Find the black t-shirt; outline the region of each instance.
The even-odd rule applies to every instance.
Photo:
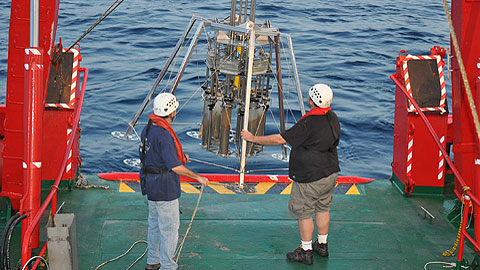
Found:
[[[329,111],[328,115],[311,115],[304,118],[297,122],[294,126],[280,134],[288,144],[292,146],[289,163],[289,177],[294,181],[303,183],[315,181],[340,171],[337,150],[338,141],[340,137],[340,124],[337,116],[333,111]],[[334,128],[338,138],[335,140],[332,128]]]

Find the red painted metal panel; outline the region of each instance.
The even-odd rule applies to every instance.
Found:
[[[5,132],[4,144],[4,148],[2,152],[3,162],[3,167],[1,181],[2,191],[0,195],[10,197],[13,209],[19,209],[19,198],[23,193],[22,181],[23,177],[22,167],[24,147],[23,137],[24,131],[23,121],[24,115],[24,49],[30,46],[30,0],[11,0],[11,12],[9,34],[9,42],[6,105],[4,128]],[[39,47],[44,51],[43,58],[43,63],[50,63],[50,54],[55,38],[57,25],[59,0],[41,0],[39,12],[40,17],[39,28]],[[50,65],[46,65],[43,77],[43,85],[47,86],[47,79],[49,75]],[[43,93],[48,89],[44,86]]]
[[[426,127],[419,115],[415,114],[409,114],[408,121],[415,126],[413,136],[414,140],[413,153],[412,179],[415,181],[415,185],[417,186],[444,187],[444,176],[438,177],[439,171],[439,161],[438,148],[432,137],[430,136]],[[448,118],[447,114],[426,114],[427,117],[439,138],[440,139],[444,138],[443,147],[446,143],[447,123]],[[442,156],[442,163],[445,164]],[[444,166],[442,172],[444,174]]]
[[[408,130],[407,115],[407,100],[403,93],[399,90],[397,85],[395,93],[395,107],[394,130],[394,142],[393,146],[394,152],[392,166],[392,171],[400,180],[404,179],[406,182],[406,175],[407,147],[407,134]],[[401,77],[403,76],[400,63],[400,57],[397,58],[396,74]]]
[[[43,149],[42,156],[44,160],[48,160],[44,165],[42,173],[42,180],[55,180],[61,165],[66,149],[68,141],[67,138],[67,129],[72,129],[73,123],[72,123],[74,116],[74,110],[66,109],[46,109],[44,116],[44,130]],[[65,171],[65,172],[61,180],[74,179],[77,167],[76,162],[72,162],[70,169]],[[79,152],[78,153],[79,135],[76,136],[74,144],[74,148],[72,152],[73,160],[78,160]]]
[[[478,145],[469,107],[468,101],[466,97],[457,57],[454,52],[452,60],[452,88],[453,106],[454,156],[456,165],[467,185],[472,188],[476,196],[480,195],[480,187],[478,184],[480,177],[480,173],[475,170],[480,166],[475,164],[475,159],[477,159]],[[478,98],[480,89],[476,89],[475,85],[478,75],[477,63],[480,56],[480,36],[476,30],[480,28],[480,2],[453,0],[451,9],[454,28],[459,42],[465,68],[474,99],[478,110],[480,104]],[[458,194],[462,194],[462,186],[456,181],[455,186]]]
[[[4,124],[6,107],[4,104],[0,104],[0,191],[1,189],[2,180],[3,164],[3,155],[2,155],[4,147]]]

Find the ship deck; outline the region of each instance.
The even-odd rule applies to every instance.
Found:
[[[370,183],[356,185],[352,193],[352,186],[342,189],[337,186],[331,211],[331,224],[329,234],[329,258],[314,256],[314,267],[286,261],[285,254],[300,245],[296,222],[287,213],[288,194],[287,187],[277,188],[278,192],[260,192],[266,194],[223,194],[231,192],[212,192],[210,187],[204,193],[195,219],[179,260],[180,269],[410,269],[422,269],[427,262],[436,261],[455,262],[455,257],[442,257],[441,253],[451,248],[456,238],[457,228],[447,220],[446,215],[452,212],[456,200],[442,196],[402,196],[392,182],[387,180],[377,180]],[[79,269],[94,269],[103,262],[122,254],[137,240],[147,239],[147,201],[130,182],[126,190],[124,182],[102,180],[95,176],[88,176],[88,184],[109,185],[110,189],[87,189],[61,190],[58,196],[58,204],[65,202],[61,213],[75,213],[78,247]],[[181,240],[189,223],[198,198],[198,193],[183,193],[180,199],[181,223],[179,234]],[[138,244],[125,257],[107,264],[99,269],[125,269],[143,253],[146,245]],[[130,269],[144,269],[146,261],[145,257]],[[427,209],[436,219],[430,219],[420,207]],[[472,249],[466,246],[466,256],[471,259]],[[439,265],[429,265],[427,269],[444,269]]]

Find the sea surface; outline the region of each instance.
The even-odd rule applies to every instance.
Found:
[[[309,87],[317,83],[327,83],[334,91],[333,107],[340,119],[342,128],[339,156],[341,163],[341,175],[352,175],[386,180],[391,174],[394,115],[394,84],[388,76],[395,72],[395,61],[401,49],[412,55],[426,55],[433,46],[449,47],[448,27],[441,0],[361,0],[338,1],[334,0],[314,1],[258,0],[256,16],[257,24],[269,20],[284,33],[291,33],[304,97],[306,97]],[[82,173],[87,174],[112,171],[136,171],[122,161],[138,156],[138,142],[116,139],[110,134],[114,131],[124,131],[150,89],[192,16],[221,19],[229,16],[230,0],[181,0],[177,1],[151,0],[125,0],[115,11],[80,42],[83,59],[81,66],[88,68],[89,72],[81,120],[81,141]],[[199,140],[185,135],[189,131],[198,131],[203,107],[199,92],[194,92],[205,75],[203,40],[193,55],[191,63],[176,92],[182,107],[174,126],[186,151],[193,158],[233,168],[239,168],[239,160],[234,154],[227,159],[202,150]],[[65,48],[69,46],[114,2],[105,0],[61,0],[57,39],[61,37]],[[10,0],[1,0],[0,5],[0,104],[5,102],[9,18],[10,14]],[[288,168],[288,163],[274,159],[272,155],[280,153],[280,146],[269,146],[260,154],[247,160],[247,170],[270,168]],[[233,173],[229,170],[193,162],[187,165],[198,172],[211,173]],[[278,126],[271,116],[267,120],[267,134],[278,132]],[[145,123],[151,109],[150,105],[139,121]],[[293,124],[294,118],[290,116],[287,128]],[[294,93],[287,92],[293,104]],[[279,111],[274,102],[271,111]],[[298,109],[292,108],[295,116],[299,115]],[[141,132],[142,126],[137,126],[137,132]],[[446,86],[450,93],[450,81]]]

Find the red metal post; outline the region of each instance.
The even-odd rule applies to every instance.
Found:
[[[478,142],[476,139],[476,134],[471,116],[471,113],[478,113],[480,103],[477,98],[479,89],[474,88],[477,76],[477,65],[480,54],[480,35],[477,33],[480,28],[480,18],[479,14],[480,6],[480,1],[452,0],[451,7],[451,12],[454,28],[462,54],[467,76],[477,108],[477,112],[470,112],[470,107],[466,96],[461,74],[460,73],[457,55],[454,54],[452,60],[452,74],[453,120],[454,134],[453,149],[456,165],[468,186],[472,187],[472,190],[477,198],[480,194],[480,186],[478,182],[480,177],[480,165],[478,151]],[[480,217],[478,213],[475,213],[475,236],[480,235]],[[461,189],[461,185],[456,181],[456,186],[457,194],[462,194]],[[452,52],[454,52],[453,47],[453,42],[451,42]]]
[[[54,208],[53,200],[58,190],[58,186],[61,180],[64,173],[70,151],[72,149],[74,142],[74,138],[77,138],[78,134],[80,130],[79,123],[83,102],[85,92],[85,88],[88,76],[88,69],[84,68],[80,68],[79,72],[84,72],[84,78],[83,78],[81,94],[77,104],[75,116],[73,123],[73,133],[68,143],[65,154],[55,181],[48,196],[47,196],[42,205],[38,211],[35,215],[32,223],[28,227],[26,231],[25,236],[22,236],[23,241],[22,244],[22,265],[25,265],[28,260],[30,259],[32,247],[27,243],[31,243],[30,239],[34,230],[40,221],[41,216],[43,215],[47,208],[50,203],[52,202],[52,207],[51,212],[54,213],[56,212],[56,205]]]
[[[473,92],[472,94],[474,98],[476,106],[477,112],[473,112],[478,114],[480,109],[479,107],[480,105],[480,62],[478,56],[475,61],[476,65],[472,70],[475,70],[473,80],[475,84],[471,86]],[[476,144],[475,150],[475,157],[474,166],[475,170],[474,193],[478,199],[480,195],[480,142],[477,140],[475,140]],[[474,207],[474,213],[473,211],[474,219],[474,232],[475,240],[478,241],[480,240],[480,211],[479,207]],[[480,4],[476,6],[480,9]],[[480,42],[480,39],[476,39]],[[478,19],[477,22],[480,22]],[[478,45],[477,48],[480,48]]]
[[[42,164],[41,155],[42,128],[43,124],[43,75],[44,69],[42,56],[44,52],[38,48],[27,48],[25,51],[25,64],[24,113],[24,158],[23,163],[24,175],[23,179],[24,195],[20,204],[20,210],[29,216],[22,221],[22,238],[36,213],[40,207],[41,179],[41,168]],[[34,232],[34,236],[31,240],[31,247],[34,248],[38,247],[39,230],[38,225]]]

